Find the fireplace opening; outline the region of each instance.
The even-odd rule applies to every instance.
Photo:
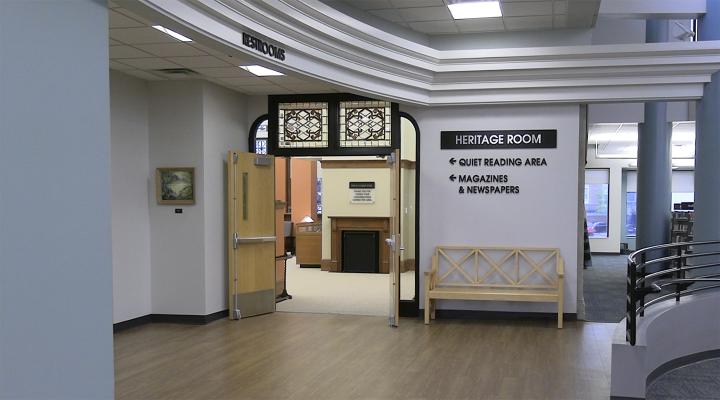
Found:
[[[342,233],[341,245],[342,249],[341,261],[342,259],[342,272],[369,273],[379,273],[379,231],[360,231],[344,230]]]

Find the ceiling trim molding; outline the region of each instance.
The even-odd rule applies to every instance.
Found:
[[[310,76],[364,95],[415,105],[492,104],[556,102],[606,102],[660,100],[688,100],[701,98],[703,86],[720,67],[720,41],[574,46],[442,51],[392,35],[346,15],[316,0],[141,0],[147,5],[184,27],[245,54],[262,60],[264,64]],[[243,30],[287,49],[285,62],[262,56],[241,44]]]

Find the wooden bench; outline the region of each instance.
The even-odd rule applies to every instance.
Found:
[[[431,271],[425,273],[425,296],[424,300],[425,324],[429,324],[430,319],[435,319],[435,304],[437,299],[466,300],[521,301],[534,302],[557,302],[557,324],[559,329],[563,327],[563,288],[564,264],[558,248],[511,248],[452,246],[437,246],[432,259]]]

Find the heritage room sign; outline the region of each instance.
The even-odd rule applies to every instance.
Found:
[[[349,182],[350,196],[350,203],[357,204],[372,204],[376,201],[374,200],[375,192],[375,182]]]
[[[441,149],[512,149],[535,148],[557,148],[557,130],[499,130],[497,131],[441,131]]]
[[[458,194],[503,195],[508,194],[512,195],[521,193],[521,187],[513,182],[508,169],[527,167],[544,167],[548,166],[546,158],[540,155],[518,157],[509,155],[502,157],[450,157],[449,163],[453,169],[448,179],[454,184],[458,184]],[[557,130],[503,130],[499,131],[441,131],[441,149],[466,150],[489,149],[542,149],[557,148]]]
[[[255,50],[268,56],[272,57],[281,61],[285,61],[285,49],[268,43],[262,40],[247,33],[243,32],[242,35],[242,41],[243,45],[247,47]]]

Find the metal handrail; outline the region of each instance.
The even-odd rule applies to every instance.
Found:
[[[626,340],[634,346],[636,342],[637,327],[638,317],[642,318],[646,309],[651,306],[672,298],[678,303],[682,297],[705,290],[720,289],[720,284],[714,284],[690,288],[694,284],[720,282],[720,272],[694,276],[687,276],[687,272],[713,267],[720,268],[720,241],[704,241],[700,242],[685,242],[657,245],[643,248],[628,255],[627,289]],[[688,260],[701,257],[716,257],[717,261],[687,265]],[[658,271],[648,272],[648,267],[664,268]],[[648,295],[658,295],[646,301]]]

